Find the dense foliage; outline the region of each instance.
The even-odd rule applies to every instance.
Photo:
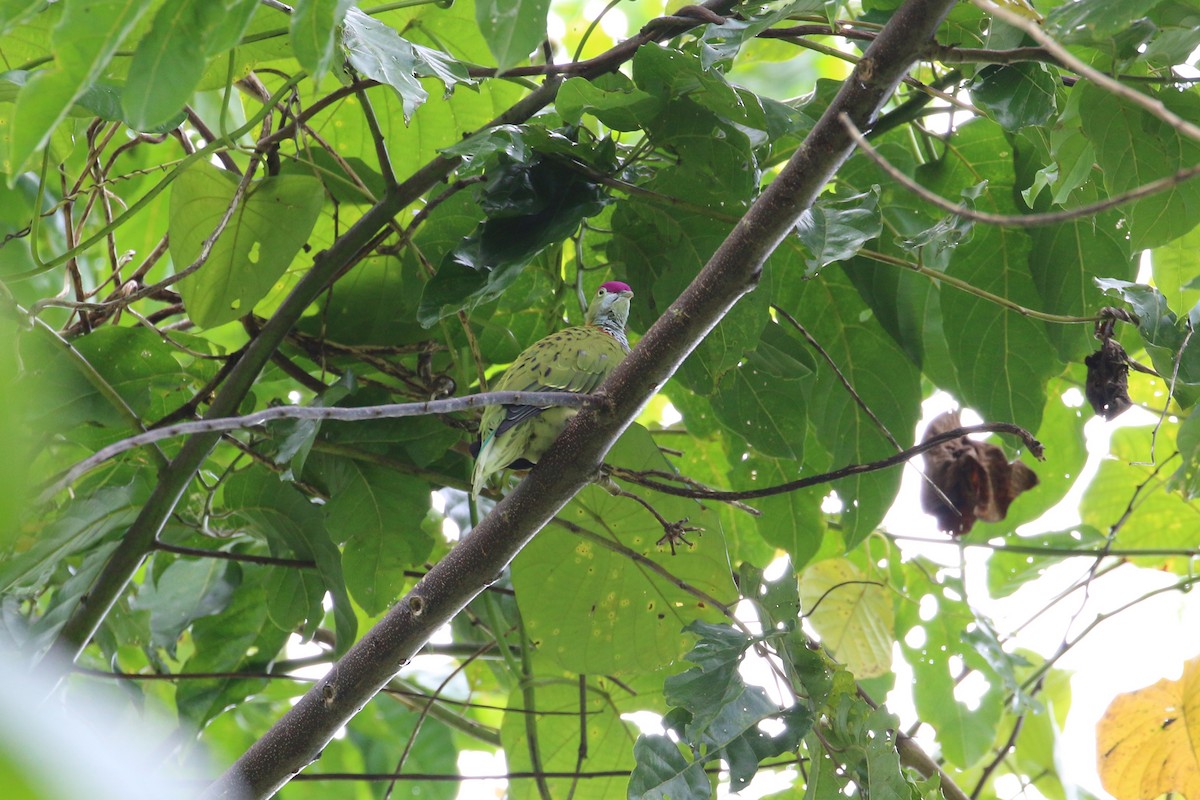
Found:
[[[1,647],[61,682],[56,704],[96,691],[112,696],[116,720],[163,715],[177,727],[159,752],[176,776],[210,780],[199,751],[223,768],[263,740],[272,755],[239,763],[276,784],[317,754],[288,740],[288,708],[358,641],[343,668],[394,672],[368,633],[382,620],[402,621],[428,648],[383,688],[338,684],[336,666],[309,698],[353,705],[345,731],[331,716],[322,754],[282,796],[454,796],[460,753],[502,751],[513,797],[709,797],[718,778],[736,790],[769,769],[804,797],[1004,797],[1029,786],[1050,800],[1067,797],[1055,757],[1071,690],[1056,661],[1080,639],[1075,627],[1053,654],[1018,651],[974,599],[1009,597],[1061,561],[1079,573],[1057,602],[1076,602],[1101,571],[1161,570],[1191,588],[1197,541],[1200,369],[1200,233],[1200,102],[1188,62],[1200,42],[1200,7],[1186,0],[972,3],[804,0],[662,8],[657,4],[474,0],[354,5],[350,0],[11,0],[0,4],[0,298],[2,597]],[[799,217],[757,208],[789,230],[741,298],[657,392],[605,458],[622,493],[586,486],[514,558],[478,562],[468,605],[443,629],[411,588],[489,513],[499,492],[473,508],[467,498],[477,407],[406,417],[355,409],[481,393],[528,344],[581,318],[582,302],[610,278],[632,285],[631,341],[724,288],[697,275],[789,161],[804,157],[837,173]],[[1015,434],[988,439],[1035,469],[1041,482],[960,540],[964,553],[987,548],[986,582],[951,564],[900,551],[904,530],[881,529],[905,466],[843,472],[772,494],[766,488],[896,456],[917,444],[923,401],[940,390],[990,423],[1020,426],[1043,446]],[[1016,533],[1066,497],[1086,462],[1084,394],[1097,331],[1147,370],[1128,374],[1128,399],[1158,424],[1119,429],[1068,530]],[[937,26],[936,40],[909,42],[916,64],[876,116],[846,99],[888,66],[862,54],[904,10]],[[893,651],[913,678],[912,711],[933,735],[914,741],[882,702],[897,682]],[[102,449],[150,429],[271,410],[271,419],[195,428],[108,456]],[[864,143],[846,161],[827,141],[863,112]],[[295,419],[294,407],[344,409],[342,419]],[[641,734],[633,712],[661,714],[664,731]],[[540,525],[516,504],[495,525]],[[745,682],[749,654],[774,688]]]

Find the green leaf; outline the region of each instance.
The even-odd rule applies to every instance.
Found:
[[[955,697],[955,674],[952,670],[951,658],[956,657],[968,665],[984,671],[985,678],[992,678],[992,672],[981,656],[963,640],[963,633],[974,625],[974,615],[955,590],[933,584],[922,570],[932,568],[918,561],[905,564],[908,578],[906,602],[901,604],[897,624],[902,652],[913,670],[913,698],[919,718],[934,728],[943,754],[950,763],[965,769],[978,762],[992,746],[1003,703],[1003,689],[991,681],[976,705],[970,707]]]
[[[206,262],[195,272],[179,282],[178,287],[193,322],[207,329],[232,321],[251,312],[255,304],[270,291],[306,241],[321,212],[324,198],[318,179],[309,176],[283,175],[257,180],[245,194],[226,227],[213,246]],[[235,177],[203,162],[185,170],[171,186],[170,213],[170,250],[177,269],[182,270],[199,258],[204,240],[211,235],[233,199],[237,184]]]
[[[200,618],[220,614],[227,608],[242,576],[241,569],[236,563],[214,558],[204,559],[181,559],[172,563],[152,581],[148,580],[140,586],[134,607],[150,611],[150,628],[152,641],[156,646],[163,647],[173,656],[177,639],[187,627]]]
[[[1053,73],[1047,66],[1039,63],[1029,62],[1011,65],[992,65],[981,70],[970,87],[971,99],[983,108],[1004,130],[1015,132],[1025,127],[1044,125],[1055,115],[1056,106],[1057,73]]]
[[[766,456],[799,460],[803,454],[807,428],[804,399],[808,381],[776,377],[758,366],[755,354],[749,354],[739,366],[729,370],[722,376],[716,392],[711,397],[712,409],[716,418],[726,429],[740,437]]]
[[[205,67],[209,40],[223,23],[228,12],[225,2],[209,0],[183,0],[163,5],[157,12],[149,32],[139,43],[130,66],[129,76],[122,94],[124,116],[135,130],[146,130],[168,121],[179,113],[199,82]]]
[[[802,317],[799,321],[825,352],[818,363],[816,380],[810,384],[807,416],[819,442],[829,454],[828,468],[855,463],[866,463],[894,454],[898,449],[880,428],[881,424],[902,447],[909,446],[920,412],[921,393],[918,373],[908,358],[885,332],[842,270],[831,270],[816,279],[776,290],[778,306]],[[896,469],[854,476],[821,488],[823,493],[835,488],[844,505],[841,521],[847,549],[862,541],[882,520],[897,493],[901,476]],[[842,383],[847,381],[871,414],[864,411]],[[826,357],[838,365],[836,374]]]
[[[1165,297],[1154,287],[1108,278],[1097,278],[1096,282],[1104,291],[1116,291],[1124,301],[1130,305],[1138,320],[1138,330],[1156,370],[1169,382],[1170,376],[1175,375],[1178,381],[1187,384],[1200,384],[1200,341],[1194,336],[1190,336],[1187,327],[1200,325],[1200,315],[1194,311],[1182,320],[1168,307]]]
[[[404,118],[406,123],[418,107],[426,101],[428,94],[416,77],[427,76],[440,78],[449,94],[457,83],[474,84],[463,64],[444,53],[412,43],[403,38],[392,28],[351,6],[346,12],[342,42],[351,66],[365,77],[373,79],[392,87],[402,99]]]
[[[27,168],[34,155],[48,144],[55,129],[68,113],[72,104],[97,80],[124,39],[150,5],[149,0],[90,0],[86,2],[67,3],[52,36],[54,66],[33,75],[21,90],[17,99],[9,157],[13,167],[10,173],[10,183]]]
[[[678,746],[667,737],[660,735],[640,735],[634,746],[635,767],[630,777],[627,797],[631,800],[707,800],[711,795],[709,781],[700,763],[686,761]]]
[[[484,36],[500,72],[525,60],[546,38],[547,22],[550,0],[478,0],[475,4],[475,15],[479,30]]]
[[[854,257],[866,242],[879,236],[882,230],[882,222],[878,207],[879,187],[875,185],[869,192],[835,199],[821,198],[802,214],[796,226],[796,233],[810,255],[805,258],[807,276],[815,275],[823,266]]]
[[[723,24],[710,24],[705,26],[701,34],[702,62],[706,70],[715,64],[732,60],[747,42],[753,42],[759,33],[791,15],[820,13],[831,6],[823,0],[793,0],[770,7],[766,5],[750,6],[743,12],[726,18]]]
[[[357,636],[357,622],[346,590],[341,555],[326,531],[320,509],[306,499],[289,484],[281,482],[263,470],[251,469],[236,474],[225,483],[224,498],[229,510],[253,525],[269,542],[274,553],[288,557],[314,560],[326,588],[332,597],[337,641],[337,653],[345,652]],[[309,619],[310,626],[320,621]]]
[[[613,130],[622,131],[634,131],[644,128],[661,112],[663,105],[662,99],[635,87],[630,79],[619,73],[612,73],[593,80],[576,77],[568,79],[559,89],[555,101],[557,110],[567,123],[580,124],[583,114],[589,114]]]
[[[335,36],[348,10],[354,6],[354,0],[298,0],[293,5],[293,10],[289,20],[290,36],[295,56],[302,68],[315,79],[319,79],[330,67],[335,53]]]
[[[193,623],[192,638],[195,651],[180,670],[189,673],[263,671],[275,658],[291,633],[291,628],[281,629],[269,618],[265,579],[270,569],[246,564],[244,578],[224,614],[199,618]],[[243,700],[266,685],[267,679],[217,678],[182,681],[176,690],[176,703],[181,718],[197,729],[228,707]],[[294,625],[300,620],[293,618],[290,622]]]
[[[891,671],[894,613],[890,594],[881,582],[869,578],[847,559],[826,559],[808,566],[800,576],[799,585],[800,599],[808,619],[823,643],[859,680],[877,677]]]
[[[1048,568],[1064,560],[1068,556],[1060,551],[1097,550],[1107,538],[1093,527],[1085,525],[1066,530],[1028,536],[1019,536],[1013,533],[1005,537],[1005,543],[1023,548],[1036,548],[1048,551],[1045,555],[1020,551],[1008,551],[1003,548],[996,548],[988,562],[988,590],[993,597],[1004,597],[1010,595],[1022,586],[1041,577]]]
[[[978,411],[986,420],[1009,421],[1031,429],[1038,429],[1045,401],[1045,384],[1061,367],[1041,325],[986,298],[943,287],[940,292],[946,342],[957,373],[962,402]],[[978,288],[1028,307],[1038,306],[1029,269],[1030,241],[1024,234],[990,228],[977,231],[973,241],[957,250],[948,273]]]
[[[535,676],[536,686],[529,690],[535,703],[530,709],[526,707],[526,688],[511,691],[500,732],[508,771],[516,773],[529,772],[538,767],[545,772],[569,775],[577,770],[588,773],[615,772],[629,773],[635,766],[630,740],[636,735],[636,726],[620,717],[626,709],[614,702],[622,698],[614,683],[602,677],[587,676],[587,692],[582,706],[578,679],[560,680],[555,672],[544,678],[540,675]],[[548,777],[543,780],[553,798],[572,796],[580,800],[598,800],[623,796],[627,778],[623,775],[610,777],[596,776],[582,782],[569,777]],[[540,796],[536,781],[530,778],[514,778],[509,781],[508,796],[516,800],[537,800]],[[586,731],[581,742],[580,712],[587,714]],[[539,762],[535,764],[530,754],[532,746],[538,746]],[[587,757],[579,758],[584,749]]]
[[[287,467],[281,477],[285,480],[293,481],[303,473],[305,463],[318,433],[322,426],[322,421],[314,419],[282,420],[271,427],[273,432],[278,431],[278,437],[283,439],[273,457],[274,464]],[[335,406],[355,389],[353,373],[347,372],[342,379],[328,388],[306,407],[325,408]]]
[[[479,201],[488,217],[457,249],[445,256],[434,278],[425,285],[417,316],[423,325],[430,326],[440,319],[463,309],[471,309],[498,296],[541,251],[560,242],[576,230],[583,219],[596,215],[610,201],[601,187],[578,173],[553,161],[535,155],[530,161],[505,164],[490,172]]]
[[[42,5],[43,0],[3,0],[0,4],[0,34],[5,33],[12,28],[22,23],[35,14]]]
[[[1043,307],[1062,315],[1087,316],[1104,304],[1104,295],[1095,281],[1102,276],[1133,278],[1136,273],[1136,262],[1131,256],[1127,240],[1114,213],[1036,228],[1031,231],[1032,245],[1029,255],[1030,272],[1043,302]],[[1080,362],[1094,347],[1095,340],[1086,326],[1046,324],[1046,332],[1063,361]]]
[[[230,50],[238,45],[251,22],[254,14],[261,4],[255,0],[223,0],[224,12],[215,26],[208,30],[205,41],[206,45],[205,56],[212,56]]]
[[[825,533],[824,515],[821,510],[821,503],[828,487],[816,486],[808,489],[777,494],[752,501],[752,505],[762,513],[755,521],[757,533],[764,542],[787,553],[793,567],[799,568],[808,563],[819,550]],[[802,475],[800,463],[791,460],[763,458],[755,453],[738,464],[736,486],[746,487],[779,485],[798,478]]]
[[[1037,430],[1045,402],[1045,383],[1061,369],[1042,325],[985,297],[943,285],[939,290],[944,342],[956,374],[955,390],[961,402],[977,410],[987,420],[1008,421]],[[1001,129],[992,122],[978,119],[955,132],[955,145],[944,159],[923,169],[921,175],[932,189],[945,195],[987,181],[976,204],[983,209],[1000,213],[1014,213],[1012,149]],[[977,228],[971,241],[953,249],[947,274],[976,288],[1029,308],[1041,306],[1029,267],[1030,241],[1026,233],[987,226]],[[928,368],[933,360],[927,356],[923,363]],[[927,331],[925,341],[928,347],[932,340]]]
[[[1139,19],[1162,0],[1076,0],[1053,8],[1046,16],[1045,25],[1048,31],[1065,42],[1088,43],[1102,43],[1129,27],[1131,20]]]
[[[136,516],[142,500],[135,484],[121,487],[104,487],[89,495],[75,498],[65,507],[57,518],[40,528],[35,539],[25,551],[5,558],[0,568],[0,592],[7,593],[15,588],[26,589],[38,589],[65,560],[106,540],[115,531],[127,526]]]
[[[705,527],[704,533],[688,534],[695,547],[683,547],[677,556],[656,544],[664,532],[660,523],[636,502],[588,486],[558,515],[565,525],[551,524],[518,555],[512,566],[513,582],[530,639],[564,670],[579,673],[618,675],[661,668],[681,656],[686,645],[678,630],[692,620],[712,618],[715,609],[679,586],[689,585],[725,603],[733,596],[725,547],[716,514],[690,501],[643,491],[632,485],[624,489],[645,495],[659,513],[672,522],[688,518],[692,525]],[[631,469],[670,469],[645,429],[634,424],[607,455],[606,462]],[[644,568],[619,551],[604,545],[628,548],[662,566],[666,574]]]
[[[104,327],[74,341],[75,354],[71,354],[59,341],[33,333],[20,339],[21,353],[28,368],[21,385],[44,400],[29,411],[33,420],[52,422],[57,430],[66,430],[82,423],[96,423],[115,428],[128,428],[127,416],[103,395],[85,373],[85,368],[93,369],[137,416],[146,418],[162,413],[189,398],[193,378],[173,356],[174,349],[146,328]],[[78,363],[81,356],[89,366]]]
[[[353,597],[368,614],[375,615],[385,610],[398,596],[407,582],[405,571],[423,563],[432,550],[433,540],[420,526],[429,510],[429,486],[395,471],[369,467],[355,460],[321,458],[320,472],[331,488],[332,497],[324,507],[326,525],[333,539],[345,542],[343,562],[347,585]]]
[[[1200,409],[1194,409],[1180,425],[1176,440],[1182,463],[1172,476],[1170,485],[1173,490],[1177,491],[1188,501],[1194,500],[1200,493]]]
[[[1104,173],[1104,187],[1111,194],[1116,194],[1173,174],[1200,161],[1200,145],[1176,132],[1166,123],[1086,82],[1081,88],[1080,113],[1084,133],[1094,146],[1096,159]],[[1195,226],[1200,210],[1200,185],[1193,181],[1184,181],[1124,207],[1128,223],[1132,249],[1136,251],[1159,246],[1185,234]],[[1187,119],[1200,118],[1200,104],[1195,96],[1167,90],[1155,97],[1170,109]]]
[[[1112,457],[1103,461],[1097,474],[1083,495],[1079,509],[1083,523],[1105,532],[1120,522],[1116,546],[1124,548],[1186,550],[1195,546],[1195,532],[1200,524],[1200,508],[1170,490],[1171,476],[1169,471],[1147,463],[1149,443],[1146,428],[1120,428],[1114,433],[1111,446]],[[1165,425],[1159,432],[1158,448],[1167,449],[1164,439],[1173,432],[1170,425]],[[1167,558],[1165,564],[1186,570],[1186,556]],[[1162,567],[1165,559],[1157,558],[1147,563]],[[1122,519],[1132,503],[1134,511],[1127,519]]]

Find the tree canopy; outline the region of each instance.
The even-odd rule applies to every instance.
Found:
[[[766,774],[804,798],[1078,796],[1061,776],[1061,731],[1072,697],[1060,659],[1126,605],[1065,626],[1058,649],[1035,653],[980,609],[1071,566],[1075,577],[1049,603],[1080,604],[1102,575],[1152,570],[1172,578],[1153,594],[1188,591],[1196,581],[1200,439],[1200,232],[1200,99],[1195,88],[1200,9],[1194,1],[710,0],[702,5],[526,0],[296,0],[10,0],[0,3],[0,427],[9,451],[0,464],[0,648],[55,686],[53,702],[70,710],[82,694],[107,694],[115,721],[165,717],[174,728],[157,743],[171,781],[209,797],[454,797],[465,752],[501,753],[512,797],[700,799]],[[537,465],[470,503],[471,444],[488,390],[527,345],[582,318],[587,298],[609,279],[632,286],[631,351]],[[1200,681],[1193,661],[1181,677],[1119,699],[1097,733],[1104,788],[1121,800],[1196,789]],[[924,464],[920,503],[939,521],[946,562],[907,547],[912,529],[882,524],[908,471]],[[1093,412],[1113,431],[1110,455],[1080,487]],[[923,404],[936,393],[984,422],[942,417],[922,433]],[[1074,490],[1079,521],[1061,530],[1035,523]],[[894,692],[912,705],[904,724],[884,701]]]

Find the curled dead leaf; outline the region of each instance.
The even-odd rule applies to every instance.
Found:
[[[1132,405],[1128,392],[1129,359],[1123,347],[1113,339],[1104,337],[1100,349],[1085,358],[1084,362],[1087,368],[1085,394],[1095,413],[1103,417],[1107,420],[1111,420],[1128,410]]]
[[[1009,462],[1000,447],[963,436],[943,443],[923,454],[927,481],[922,487],[921,500],[922,508],[937,519],[939,529],[957,536],[969,533],[977,519],[993,522],[1003,520],[1013,500],[1021,493],[1037,485],[1038,479],[1035,473],[1021,461]],[[926,431],[925,439],[962,427],[958,411],[942,413],[932,421]]]

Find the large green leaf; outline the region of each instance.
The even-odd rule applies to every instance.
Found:
[[[151,4],[149,0],[91,0],[65,4],[65,9],[53,33],[54,66],[33,75],[23,87],[17,99],[9,157],[13,165],[9,183],[28,166],[35,153],[47,145],[55,129],[68,113],[72,104],[98,79],[122,41]]]
[[[1104,172],[1104,184],[1109,193],[1116,194],[1171,175],[1200,161],[1200,145],[1175,131],[1166,123],[1086,82],[1076,90],[1082,92],[1079,109],[1084,133],[1094,146],[1097,161]],[[1200,183],[1186,181],[1125,206],[1132,246],[1135,251],[1164,244],[1186,233],[1195,226],[1200,208]],[[1165,91],[1157,98],[1186,119],[1200,118],[1200,103],[1194,95]]]
[[[805,376],[781,377],[773,375],[761,367],[757,356],[752,353],[747,355],[739,366],[729,370],[722,376],[716,392],[710,398],[712,410],[717,420],[729,431],[747,442],[766,456],[796,460],[801,458],[807,433],[807,418],[804,412]]]
[[[971,87],[971,95],[974,102],[984,108],[999,125],[1008,131],[1016,131],[1024,127],[1043,125],[1052,118],[1056,110],[1056,100],[1055,93],[1058,82],[1056,75],[1044,64],[1028,62],[1020,64],[988,67],[980,71]]]
[[[218,616],[207,616],[194,621],[192,636],[195,652],[183,666],[182,671],[194,673],[229,673],[262,671],[276,656],[291,633],[291,627],[281,627],[270,619],[266,577],[271,569],[248,564],[243,580],[226,612]],[[231,705],[240,701],[265,686],[266,678],[238,678],[232,677],[182,681],[177,689],[176,702],[181,718],[197,729]],[[292,627],[300,622],[306,609],[298,606],[291,610],[289,619],[279,621]]]
[[[197,619],[218,614],[226,609],[242,577],[241,568],[235,563],[216,558],[206,559],[181,559],[172,563],[153,581],[149,580],[140,586],[136,600],[136,607],[150,611],[150,629],[153,643],[166,649],[168,653],[174,654],[176,641],[183,631]]]
[[[1102,462],[1099,471],[1083,495],[1079,510],[1084,523],[1106,533],[1119,524],[1114,546],[1125,548],[1156,548],[1186,550],[1195,546],[1195,531],[1200,528],[1200,506],[1183,498],[1180,494],[1170,491],[1171,463],[1162,468],[1148,463],[1149,447],[1147,428],[1121,428],[1114,433],[1111,448],[1113,457]],[[1173,436],[1175,426],[1167,423],[1158,433],[1157,451],[1161,454],[1170,453],[1169,436]],[[1170,559],[1183,569],[1186,558]],[[1150,563],[1161,564],[1160,558]]]
[[[324,196],[318,179],[299,175],[281,175],[256,181],[246,193],[201,268],[179,282],[178,287],[193,321],[205,329],[233,321],[251,312],[255,304],[269,292],[303,246],[321,212]],[[170,205],[170,247],[173,261],[179,271],[191,265],[200,256],[204,241],[211,235],[233,200],[237,185],[237,178],[208,164],[199,163],[186,170],[172,185]]]
[[[565,81],[556,95],[556,108],[567,122],[579,124],[584,113],[589,114],[614,130],[623,131],[635,131],[645,126],[661,112],[663,100],[635,87],[629,78],[620,73],[612,73],[593,80],[575,77]]]
[[[1029,267],[1044,307],[1064,316],[1088,316],[1105,304],[1103,294],[1094,281],[1100,276],[1134,278],[1136,264],[1130,253],[1128,241],[1119,227],[1119,218],[1114,213],[1035,229],[1031,232],[1032,246],[1029,255]],[[1094,340],[1090,325],[1065,325],[1049,323],[1045,331],[1064,361],[1080,362],[1093,348]]]
[[[1030,429],[1038,428],[1045,399],[1045,383],[1061,368],[1042,325],[1002,305],[988,297],[944,285],[939,289],[944,341],[957,378],[956,388],[963,403],[977,410],[986,420],[1014,422]],[[957,130],[949,155],[921,172],[931,189],[948,196],[987,181],[975,203],[979,208],[996,213],[1014,213],[1012,149],[1001,129],[989,121],[975,121]],[[947,273],[975,288],[1029,308],[1041,307],[1029,266],[1031,243],[1026,233],[992,226],[977,226],[970,241],[953,249]]]
[[[122,93],[122,105],[129,124],[135,129],[146,130],[168,121],[179,113],[202,77],[211,39],[226,23],[227,17],[238,12],[229,5],[240,5],[243,9],[249,3],[209,0],[183,0],[160,7],[149,32],[139,43],[134,53],[128,79]]]
[[[693,501],[645,492],[634,486],[623,487],[643,495],[669,522],[685,519],[706,530],[688,535],[695,547],[679,546],[677,556],[654,543],[663,535],[663,527],[645,508],[630,499],[612,496],[599,487],[586,487],[558,516],[566,523],[651,560],[659,569],[650,568],[585,536],[552,523],[513,560],[513,581],[530,639],[562,669],[580,673],[617,675],[662,668],[683,654],[686,643],[679,635],[680,627],[695,619],[710,619],[716,611],[705,601],[682,588],[695,587],[722,602],[729,602],[733,593],[725,547],[716,515]],[[669,469],[644,427],[634,426],[617,442],[606,461],[632,469]]]
[[[420,526],[429,509],[429,486],[401,474],[343,459],[321,459],[321,472],[330,485],[332,497],[324,507],[325,522],[333,540],[344,543],[343,565],[347,586],[355,600],[372,616],[384,611],[400,593],[406,582],[404,571],[424,563],[434,542]]]
[[[957,374],[963,402],[975,409],[987,420],[1009,421],[1035,430],[1040,424],[1046,381],[1061,368],[1043,327],[1027,317],[980,296],[944,286],[940,290],[945,340]],[[1038,305],[1028,265],[1031,244],[1025,234],[988,229],[978,231],[971,242],[958,249],[948,273],[976,288],[1029,307]]]
[[[921,394],[918,371],[875,319],[843,271],[825,271],[820,278],[801,284],[799,293],[787,288],[776,291],[779,305],[794,315],[836,365],[836,369],[818,355],[816,379],[809,392],[809,416],[817,439],[829,454],[831,467],[865,463],[891,455],[897,451],[888,434],[903,447],[910,446],[919,415]],[[900,470],[885,470],[840,480],[824,489],[835,488],[845,507],[842,515],[843,533],[848,548],[856,545],[878,525],[895,497],[900,482]],[[872,414],[868,414],[851,395],[842,380],[847,382]]]
[[[144,499],[136,484],[122,487],[104,487],[88,496],[74,498],[61,512],[58,517],[41,527],[36,538],[23,552],[7,557],[0,568],[0,592],[9,592],[15,588],[23,590],[39,589],[67,559],[99,544],[132,521]]]
[[[335,54],[335,36],[348,10],[355,5],[354,0],[296,0],[289,21],[291,40],[295,56],[302,67],[311,75],[319,79],[330,67]]]
[[[515,772],[527,772],[539,767],[542,771],[564,775],[545,779],[553,797],[572,795],[580,800],[609,800],[623,797],[627,778],[623,775],[578,781],[568,775],[578,769],[590,773],[613,771],[627,772],[635,766],[632,752],[637,728],[620,717],[623,708],[614,701],[624,697],[614,683],[602,677],[587,676],[587,691],[581,701],[579,681],[573,677],[541,678],[535,686],[512,691],[500,730],[508,770]],[[510,781],[508,793],[515,800],[535,800],[540,797],[536,780],[527,778]],[[529,752],[535,745],[539,759],[535,764]],[[536,704],[526,707],[526,690]],[[579,714],[586,714],[586,725],[581,727]],[[579,760],[584,749],[587,757]]]
[[[326,531],[321,510],[292,487],[263,470],[250,469],[236,474],[224,486],[224,499],[230,510],[253,525],[271,545],[272,551],[280,556],[313,560],[328,592],[332,597],[338,650],[343,653],[356,639],[357,621],[350,603],[343,574],[342,556]],[[313,630],[320,620],[309,617],[309,630]]]
[[[963,638],[964,631],[975,624],[974,615],[958,594],[933,584],[926,571],[932,566],[910,561],[906,566],[908,579],[907,602],[901,604],[897,618],[897,630],[905,633],[899,637],[902,651],[913,670],[913,698],[919,718],[933,727],[945,758],[954,765],[965,770],[979,761],[992,745],[1003,704],[1002,687],[991,683],[976,703],[970,706],[955,696],[956,676],[951,667],[952,657],[992,674],[975,650]],[[919,629],[921,636],[914,635],[914,629]]]
[[[547,17],[550,5],[550,0],[476,0],[475,13],[478,29],[482,32],[495,59],[498,70],[502,71],[523,61],[539,46],[546,37]]]
[[[1078,0],[1074,2],[1059,5],[1051,10],[1046,17],[1046,27],[1066,41],[1093,43],[1104,42],[1128,27],[1131,21],[1140,17],[1158,4],[1161,0],[1121,0],[1117,3],[1110,0]]]

